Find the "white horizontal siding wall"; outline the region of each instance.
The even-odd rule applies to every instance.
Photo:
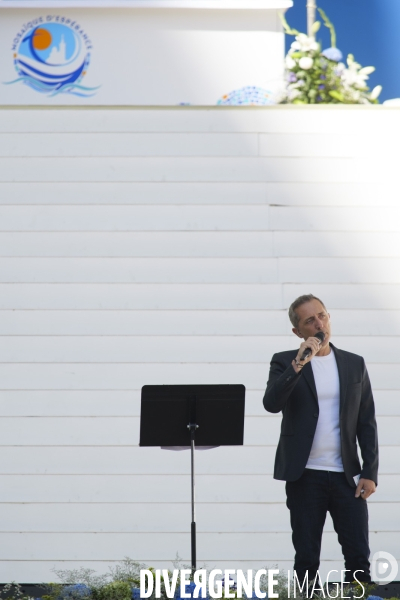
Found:
[[[0,581],[36,582],[53,579],[52,567],[71,568],[84,565],[102,571],[125,556],[157,566],[170,566],[177,552],[188,563],[190,510],[189,454],[138,448],[141,385],[152,383],[244,383],[247,388],[244,448],[222,448],[197,454],[198,562],[223,567],[258,567],[275,564],[291,569],[293,552],[283,484],[271,478],[281,416],[266,414],[261,403],[272,353],[297,346],[287,318],[287,306],[299,294],[311,292],[322,297],[330,310],[336,345],[365,356],[375,392],[381,450],[380,480],[377,494],[370,499],[371,551],[386,550],[400,559],[400,352],[400,214],[398,188],[397,139],[400,132],[400,111],[380,108],[305,109],[282,107],[265,109],[75,110],[0,110],[0,546]],[[323,543],[322,570],[342,568],[340,549],[329,518]]]

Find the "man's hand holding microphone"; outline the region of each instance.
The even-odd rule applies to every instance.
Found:
[[[306,364],[320,351],[321,345],[325,338],[325,334],[321,331],[316,333],[315,337],[308,337],[305,341],[301,343],[298,353],[296,357],[292,362],[292,366],[296,373],[299,373],[305,364]]]

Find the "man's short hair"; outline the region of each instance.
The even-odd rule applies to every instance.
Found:
[[[290,305],[288,313],[289,314],[289,318],[293,326],[293,327],[297,328],[299,323],[299,318],[295,310],[300,307],[300,306],[313,300],[319,301],[326,311],[324,303],[317,297],[312,294],[306,294],[308,295],[303,295],[299,297]]]

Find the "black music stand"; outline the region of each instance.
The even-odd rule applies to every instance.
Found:
[[[195,446],[200,447],[243,445],[245,401],[245,385],[171,385],[157,386],[147,385],[142,387],[141,404],[140,437],[139,445],[144,447],[155,446],[169,447],[176,446],[191,446],[191,505],[192,511],[191,534],[191,560],[192,570],[196,571],[196,537],[194,452]]]

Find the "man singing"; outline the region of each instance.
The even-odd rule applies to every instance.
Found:
[[[334,526],[344,556],[347,581],[370,582],[367,498],[377,489],[378,451],[377,429],[372,391],[364,360],[361,356],[337,348],[330,343],[331,331],[330,316],[321,300],[310,294],[297,298],[289,308],[289,317],[293,327],[293,333],[304,340],[298,350],[279,352],[272,357],[269,377],[263,403],[266,410],[273,413],[282,412],[281,432],[275,460],[274,478],[286,481],[287,504],[289,508],[295,557],[294,569],[301,583],[308,572],[308,582],[315,578],[320,562],[321,539],[327,511],[331,514]],[[356,439],[360,447],[363,465],[359,462]]]

